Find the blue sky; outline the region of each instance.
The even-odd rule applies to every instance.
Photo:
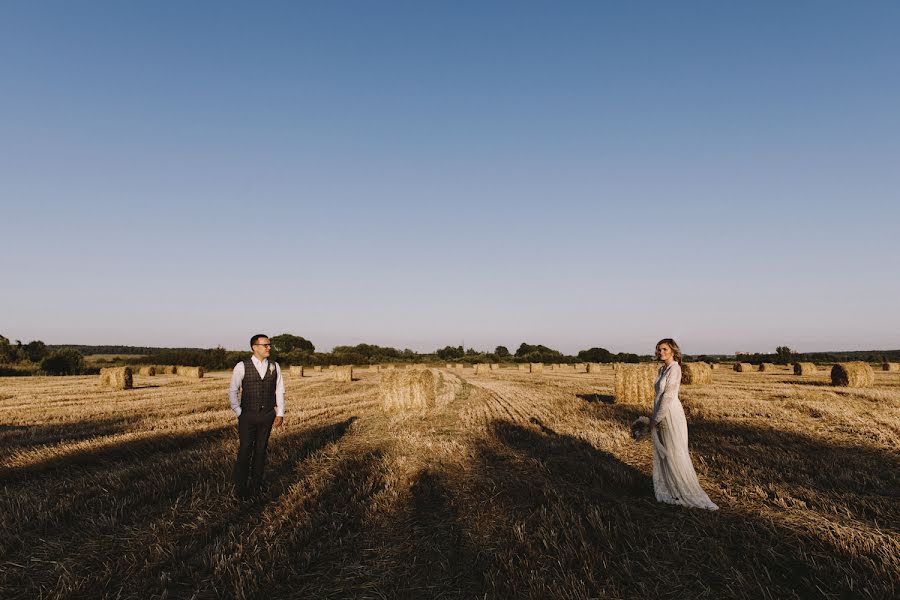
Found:
[[[365,342],[424,350],[463,343],[480,348],[538,342],[571,352],[599,345],[614,351],[650,352],[659,337],[676,337],[686,352],[770,351],[783,344],[802,350],[900,348],[900,280],[896,265],[900,202],[900,4],[889,2],[774,2],[770,3],[332,2],[310,3],[3,2],[0,9],[0,223],[6,250],[0,254],[0,333],[14,339],[66,343],[244,347],[252,332],[292,332],[309,338],[320,348]]]

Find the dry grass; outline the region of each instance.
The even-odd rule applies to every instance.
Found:
[[[508,368],[488,377],[472,377],[472,371],[441,372],[450,391],[428,409],[385,412],[380,399],[379,374],[362,371],[352,386],[317,377],[287,379],[286,425],[273,433],[267,469],[268,488],[257,501],[242,505],[227,499],[237,445],[236,420],[224,398],[231,372],[215,372],[200,380],[135,376],[133,391],[118,392],[96,386],[96,377],[0,378],[0,597],[5,599],[62,598],[591,598],[895,598],[900,582],[900,373],[877,372],[871,388],[833,387],[825,371],[800,379],[788,374],[717,372],[714,384],[681,389],[689,421],[692,455],[702,484],[722,510],[711,513],[658,504],[652,498],[650,446],[629,439],[629,423],[649,407],[610,402],[615,372],[608,368],[597,373],[553,372],[538,378]]]

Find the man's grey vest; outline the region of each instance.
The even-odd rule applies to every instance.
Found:
[[[273,361],[269,361],[264,378],[260,378],[258,370],[249,356],[244,361],[245,372],[242,384],[241,407],[242,412],[247,411],[266,411],[274,409],[276,405],[276,397],[277,369]]]

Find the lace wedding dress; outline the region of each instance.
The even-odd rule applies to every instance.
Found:
[[[657,501],[710,510],[718,509],[701,487],[691,461],[688,449],[688,432],[686,418],[678,394],[682,373],[679,363],[673,361],[672,365],[660,367],[655,385],[656,393],[651,421],[657,424],[652,436],[653,450],[653,478],[654,490]]]

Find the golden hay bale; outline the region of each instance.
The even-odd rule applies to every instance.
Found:
[[[734,364],[733,368],[735,372],[749,372],[753,371],[753,366],[749,363],[739,363]]]
[[[432,370],[425,368],[397,370],[384,373],[381,378],[379,393],[382,405],[386,409],[418,409],[434,407],[436,402],[439,379]]]
[[[681,383],[688,385],[704,385],[712,382],[712,370],[708,364],[701,362],[696,362],[692,363],[682,363],[682,378]]]
[[[869,364],[861,361],[856,361],[852,362],[840,363],[833,365],[831,375],[832,384],[836,386],[855,387],[868,387],[873,385],[875,377],[874,371]]]
[[[334,381],[339,382],[353,382],[353,369],[352,365],[342,365],[340,366],[336,366],[333,371],[333,377]]]
[[[384,366],[384,368],[387,370],[393,370],[396,368],[394,364],[389,364]]]
[[[157,371],[155,366],[143,366],[138,369],[138,374],[142,376],[156,376]]]
[[[314,372],[321,372],[322,370],[322,366],[314,366],[313,369]]]
[[[602,369],[602,367],[601,363],[588,363],[587,366],[586,372],[589,373],[600,373]]]
[[[203,367],[183,366],[176,366],[176,374],[180,376],[188,377],[193,378],[204,378],[204,371]]]
[[[381,370],[381,365],[370,365],[369,367],[369,371],[378,372],[382,371]]]
[[[459,369],[463,369],[464,368],[464,364],[460,363],[456,363],[455,368]]]
[[[157,366],[156,369],[157,374],[174,375],[176,372],[176,367],[171,365],[167,365],[163,366]]]
[[[289,371],[292,376],[296,376],[300,378],[304,377],[304,366],[291,366]]]
[[[793,364],[794,375],[808,375],[813,374],[817,372],[817,368],[815,364],[810,362],[798,362]]]
[[[520,363],[519,365],[518,363],[518,370],[522,372],[530,372],[530,367],[528,364],[524,363]]]
[[[494,364],[490,364],[490,370],[498,370],[500,369],[500,365],[496,363],[492,363]]]
[[[712,363],[709,365],[711,370],[715,370],[719,368],[718,364],[714,363]]]
[[[454,368],[454,365],[452,363],[446,363],[445,369],[450,369]]]
[[[652,405],[655,395],[655,381],[658,369],[653,365],[643,364],[620,364],[614,366],[614,394],[616,402]]]
[[[129,389],[133,389],[133,373],[131,367],[108,367],[100,369],[100,384],[106,386],[119,390]]]
[[[772,372],[777,370],[777,368],[775,364],[771,363],[761,363],[759,367],[759,371],[762,372]]]
[[[533,374],[542,374],[544,369],[544,363],[529,363],[529,372]]]
[[[882,365],[882,371],[892,372],[896,372],[900,371],[900,363],[891,363],[887,362]]]
[[[491,369],[490,364],[486,363],[478,363],[474,365],[475,372],[473,373],[477,375],[482,374],[489,373]]]

